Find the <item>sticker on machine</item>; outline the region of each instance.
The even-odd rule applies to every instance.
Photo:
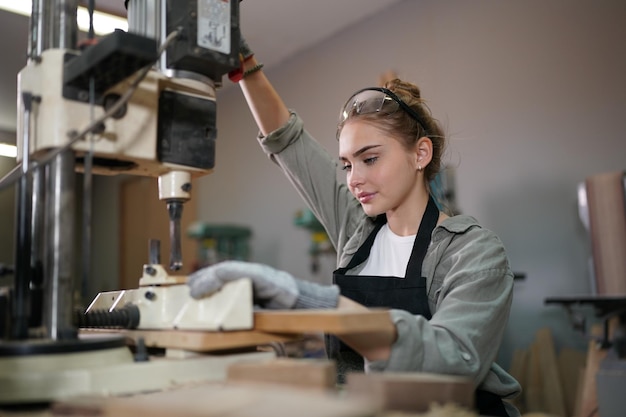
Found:
[[[231,3],[227,0],[198,0],[198,32],[197,37],[199,46],[208,49],[223,53],[229,55],[231,51]]]

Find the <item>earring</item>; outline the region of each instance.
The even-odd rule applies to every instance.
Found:
[[[418,165],[418,171],[420,171],[421,173],[422,169],[421,165]]]

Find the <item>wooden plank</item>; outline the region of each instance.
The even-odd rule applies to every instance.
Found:
[[[586,366],[582,384],[582,392],[578,403],[575,408],[578,412],[577,417],[587,417],[595,415],[594,411],[597,410],[598,405],[596,383],[596,375],[601,361],[606,357],[608,350],[601,348],[597,342],[592,340],[589,344],[587,355]]]
[[[522,394],[509,401],[523,414],[526,410],[526,406],[524,400],[524,395],[527,385],[527,377],[530,358],[530,351],[527,349],[515,349],[509,371],[510,375],[514,377],[518,381],[522,388]]]
[[[227,381],[248,382],[256,382],[285,385],[295,388],[302,388],[324,390],[333,390],[336,386],[336,366],[334,361],[319,359],[274,358],[269,360],[259,361],[248,361],[232,364],[227,369]]]
[[[527,385],[523,387],[523,399],[525,407],[524,408],[525,412],[540,412],[545,411],[546,408],[543,395],[544,385],[541,374],[540,355],[540,347],[536,339],[531,345],[529,354],[527,371],[525,379]]]
[[[215,383],[188,387],[175,390],[126,398],[109,398],[101,405],[100,416],[131,417],[141,416],[162,417],[180,416],[193,417],[294,417],[375,417],[375,412],[370,403],[353,401],[313,390],[294,389],[283,386],[258,385],[231,383]]]
[[[586,367],[580,370],[577,382],[576,398],[573,411],[572,417],[577,417],[581,416],[581,409],[583,400],[584,384],[586,371]]]
[[[279,310],[271,311],[254,312],[255,329],[247,331],[214,332],[202,331],[168,330],[126,330],[84,329],[80,332],[98,332],[121,333],[134,341],[143,338],[147,347],[171,348],[205,352],[219,350],[245,347],[249,347],[277,342],[285,342],[298,340],[305,333],[323,332],[332,334],[343,335],[376,333],[393,331],[393,326],[387,310],[340,311],[336,310]]]
[[[298,339],[297,335],[289,335],[273,334],[265,332],[253,331],[212,332],[194,331],[170,330],[111,330],[85,329],[80,332],[86,334],[98,332],[120,333],[132,340],[134,344],[139,338],[143,338],[144,342],[147,347],[169,348],[195,351],[202,352],[258,346],[268,344],[275,342],[284,342],[293,341]]]
[[[321,332],[339,335],[388,332],[393,331],[394,325],[391,320],[388,310],[371,309],[371,310],[346,311],[334,310],[288,310],[255,312],[255,329],[259,331],[291,334],[295,333],[299,334],[304,333]]]
[[[563,393],[552,335],[549,328],[542,328],[537,331],[536,336],[536,342],[538,346],[538,353],[543,385],[543,398],[546,408],[545,410],[539,410],[559,416],[566,416],[566,411]]]
[[[594,270],[598,295],[626,295],[626,262],[624,262],[624,254],[626,250],[626,222],[625,209],[624,170],[593,175],[585,180],[589,218],[589,224]]]
[[[275,335],[263,332],[251,331],[215,332],[184,331],[170,330],[166,331],[156,330],[154,331],[140,330],[134,331],[126,331],[126,335],[136,340],[140,337],[144,338],[146,346],[166,347],[199,351],[207,351],[247,347],[266,344],[274,342],[281,342],[295,340],[293,336]]]
[[[442,405],[447,404],[455,404],[468,411],[473,409],[474,403],[475,388],[472,379],[456,376],[425,373],[400,373],[387,372],[370,374],[356,373],[348,373],[347,378],[346,389],[347,397],[358,400],[373,402],[379,411],[394,411],[411,413],[428,411],[434,403]]]
[[[585,367],[586,353],[570,348],[562,348],[557,357],[560,378],[562,385],[566,410],[566,416],[573,416],[576,402],[580,376]]]

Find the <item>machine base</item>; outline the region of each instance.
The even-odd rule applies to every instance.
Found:
[[[0,356],[0,405],[12,405],[49,402],[87,396],[102,396],[125,395],[157,391],[187,383],[225,380],[227,369],[231,364],[244,360],[262,360],[276,357],[273,352],[254,352],[217,355],[183,355],[182,359],[174,358],[170,355],[165,357],[151,357],[149,361],[135,362],[132,353],[127,346],[88,350],[76,350],[68,352]]]

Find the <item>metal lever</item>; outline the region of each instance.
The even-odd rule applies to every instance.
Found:
[[[158,264],[160,264],[161,260],[160,253],[160,240],[156,239],[150,239],[149,242],[149,264],[153,265]]]

